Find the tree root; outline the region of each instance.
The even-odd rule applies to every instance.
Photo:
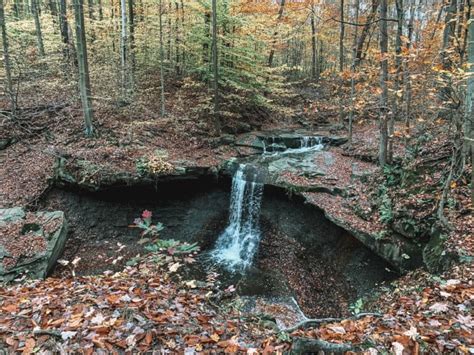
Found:
[[[57,331],[58,330],[44,329],[37,329],[33,331],[33,333],[35,336],[46,335],[62,338],[61,332]]]
[[[291,350],[291,354],[300,354],[317,353],[321,351],[331,353],[343,353],[349,351],[357,351],[357,347],[352,344],[348,343],[333,343],[318,339],[300,338],[298,337],[294,339]]]
[[[284,332],[289,333],[290,333],[301,328],[307,328],[312,326],[316,326],[323,323],[339,322],[345,319],[351,319],[356,320],[364,317],[367,316],[382,317],[382,314],[378,313],[360,313],[352,317],[346,318],[325,318],[313,319],[309,319],[302,321],[291,327],[286,328],[281,330]]]

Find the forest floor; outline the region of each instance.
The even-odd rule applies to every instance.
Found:
[[[451,187],[452,205],[445,213],[452,227],[446,246],[447,252],[454,252],[466,262],[452,264],[443,274],[435,275],[423,270],[413,271],[397,280],[389,291],[380,291],[375,299],[362,306],[364,311],[377,311],[376,315],[323,322],[316,326],[292,331],[289,335],[278,332],[261,319],[241,312],[232,289],[218,291],[214,279],[199,281],[186,279],[180,272],[193,262],[193,256],[177,255],[162,251],[117,274],[85,277],[51,278],[0,288],[0,344],[11,350],[29,353],[36,349],[92,352],[99,349],[106,351],[122,350],[143,351],[154,349],[177,351],[277,352],[289,349],[293,340],[303,337],[353,346],[346,349],[364,350],[370,353],[390,349],[396,354],[428,352],[439,353],[454,352],[470,354],[474,351],[472,304],[474,297],[474,270],[472,264],[474,253],[474,229],[467,182],[461,179]],[[119,114],[106,105],[96,108],[96,127],[99,135],[92,139],[82,139],[82,120],[77,107],[66,106],[38,112],[34,122],[27,125],[20,122],[0,132],[0,138],[18,137],[17,142],[9,142],[9,146],[1,152],[0,207],[25,206],[34,207],[54,178],[54,163],[58,156],[100,164],[116,171],[136,172],[136,159],[152,154],[157,149],[166,149],[168,161],[187,166],[214,166],[237,154],[233,147],[219,143],[219,137],[209,136],[209,130],[198,125],[195,119],[184,114],[178,102],[171,102],[170,116],[164,119],[137,119],[132,106]],[[421,146],[418,160],[409,163],[415,167],[430,161],[435,162],[435,170],[423,175],[420,184],[432,185],[435,196],[426,196],[415,185],[409,189],[392,187],[390,193],[396,206],[421,219],[435,210],[439,196],[439,177],[447,162],[438,163],[438,158],[450,153],[448,136],[439,124],[420,128],[430,130],[437,139]],[[354,129],[354,145],[340,149],[341,163],[333,174],[347,176],[352,162],[363,164],[375,160],[378,141],[378,128],[374,121],[361,119]],[[305,127],[337,123],[336,113],[329,119],[318,112],[338,110],[323,102],[318,110],[305,115]],[[318,202],[339,213],[351,213],[344,199],[331,197],[325,202],[329,195],[317,193]],[[290,120],[279,122],[269,122],[258,126],[258,130],[302,127],[301,122]],[[358,198],[371,206],[371,189],[358,188]],[[405,148],[403,140],[398,138],[394,151],[397,159],[403,160]],[[371,181],[375,183],[384,177],[377,172]]]

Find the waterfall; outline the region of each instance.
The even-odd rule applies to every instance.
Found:
[[[307,136],[305,136],[300,138],[300,148],[309,148],[311,145],[311,137]]]
[[[300,138],[300,148],[298,149],[305,150],[319,150],[323,148],[324,146],[322,142],[322,137],[320,137],[304,136]]]
[[[219,263],[224,264],[230,271],[243,271],[249,267],[257,250],[260,237],[259,221],[260,209],[263,191],[263,184],[256,181],[257,177],[256,171],[250,171],[253,169],[247,169],[245,165],[240,165],[233,178],[232,183],[229,220],[228,225],[224,231],[219,237],[214,250],[211,255],[213,259]]]
[[[322,150],[324,147],[324,145],[321,137],[304,136],[300,138],[300,147],[298,148],[291,148],[287,149],[280,154],[296,154]]]

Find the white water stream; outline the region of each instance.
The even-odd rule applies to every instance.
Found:
[[[263,141],[263,156],[273,156],[291,154],[298,154],[305,153],[313,151],[319,151],[323,149],[324,145],[322,141],[322,137],[304,136],[300,138],[300,147],[296,148],[288,148],[282,151],[272,151],[271,148],[275,145],[273,136],[272,139],[272,143],[267,147]]]
[[[216,243],[216,247],[212,253],[212,258],[223,265],[231,271],[243,271],[251,265],[260,240],[259,218],[263,189],[263,183],[256,181],[256,172],[247,171],[245,165],[240,165],[233,177],[231,195],[229,223],[226,229],[219,237]]]
[[[263,182],[257,180],[257,171],[250,166],[242,164],[235,173],[233,177],[232,184],[229,221],[228,225],[222,234],[218,237],[215,248],[211,253],[211,258],[218,263],[224,265],[230,272],[242,272],[250,267],[257,251],[260,240],[259,218],[263,189]],[[313,137],[308,136],[301,137],[300,148],[290,148],[280,152],[267,152],[265,145],[263,155],[268,157],[289,154],[298,154],[322,150],[324,147],[321,137]]]

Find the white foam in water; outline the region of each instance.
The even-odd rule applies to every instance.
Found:
[[[305,136],[300,138],[300,147],[298,148],[291,148],[287,149],[283,152],[281,153],[286,154],[295,154],[308,152],[313,151],[318,151],[323,149],[324,145],[322,141],[322,137],[317,137]]]
[[[231,195],[229,223],[224,232],[219,236],[214,251],[210,254],[214,260],[224,265],[231,271],[243,271],[249,267],[257,250],[260,239],[259,218],[261,201],[263,192],[263,184],[256,182],[256,176],[248,177],[249,181],[244,177],[251,174],[245,174],[245,165],[240,165],[233,177]]]
[[[300,138],[300,148],[288,148],[283,151],[279,152],[277,151],[269,152],[264,142],[264,146],[263,155],[268,156],[273,156],[289,154],[299,154],[314,151],[319,151],[323,149],[324,145],[321,137],[304,136]],[[272,141],[274,142],[274,137],[272,137]],[[269,146],[273,146],[273,143]]]

